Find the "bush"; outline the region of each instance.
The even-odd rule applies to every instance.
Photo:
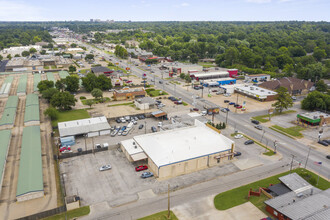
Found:
[[[57,120],[59,116],[59,112],[57,111],[58,110],[52,107],[47,108],[44,112],[44,114],[50,117],[52,121],[53,120]]]
[[[83,100],[87,98],[85,96],[81,96],[80,99],[81,100]]]

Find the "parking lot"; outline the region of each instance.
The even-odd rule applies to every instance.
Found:
[[[143,172],[135,172],[134,167],[139,165],[146,164],[146,160],[138,163],[130,163],[120,148],[113,148],[106,151],[64,159],[60,164],[60,168],[61,174],[65,181],[65,188],[67,195],[77,195],[81,197],[82,205],[88,205],[106,201],[112,207],[135,201],[146,193],[151,194],[165,193],[169,183],[172,190],[183,188],[221,176],[240,171],[240,170],[276,162],[269,157],[262,155],[265,150],[256,144],[248,145],[244,145],[245,138],[235,139],[236,145],[236,151],[240,151],[242,155],[227,163],[220,166],[216,166],[163,181],[158,181],[154,176],[143,180],[140,176]],[[132,137],[128,136],[119,136],[113,137],[105,136],[95,137],[94,143],[98,142],[102,144],[103,140],[111,140],[115,143]],[[100,167],[110,163],[113,169],[105,171],[99,171]],[[233,129],[227,129],[222,133],[229,137]],[[144,133],[143,129],[134,134],[130,134],[131,136]],[[240,161],[244,163],[235,165]],[[156,120],[152,123],[158,124]],[[150,132],[149,125],[147,131]]]

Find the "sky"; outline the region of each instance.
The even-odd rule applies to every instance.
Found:
[[[330,0],[161,0],[62,0],[0,0],[0,21],[61,21],[78,20],[87,21],[93,18],[94,19],[122,21],[225,21],[286,21],[290,20],[309,21],[330,21]]]

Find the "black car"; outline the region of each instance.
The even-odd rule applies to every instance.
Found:
[[[322,140],[319,140],[318,143],[324,146],[328,146],[329,145],[326,141]]]
[[[231,101],[228,100],[224,100],[224,103],[229,103]]]
[[[141,129],[145,126],[142,124],[141,124],[139,125],[139,129]]]
[[[242,155],[241,154],[241,152],[235,152],[234,155],[234,157]]]
[[[163,84],[163,81],[159,81],[160,84]]]
[[[330,146],[330,139],[328,140],[322,140],[328,143]]]
[[[78,148],[77,150],[80,154],[82,152],[82,148]]]
[[[118,117],[116,120],[117,123],[121,123],[121,121]]]
[[[248,140],[244,142],[245,145],[249,145],[254,143],[254,141],[252,140]]]
[[[152,132],[157,132],[157,131],[156,127],[152,126],[151,128]]]
[[[140,119],[144,119],[146,117],[143,115],[139,115],[138,118]]]
[[[327,155],[326,158],[329,159],[330,159],[330,155]]]
[[[261,123],[257,120],[251,120],[252,123],[258,125]]]

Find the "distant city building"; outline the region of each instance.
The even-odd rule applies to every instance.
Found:
[[[3,49],[2,52],[4,54],[10,54],[12,57],[16,55],[17,54],[21,55],[23,51],[28,51],[32,48],[37,49],[35,50],[40,51],[42,50],[42,46],[38,45],[28,45],[30,46],[26,46],[12,47]]]

